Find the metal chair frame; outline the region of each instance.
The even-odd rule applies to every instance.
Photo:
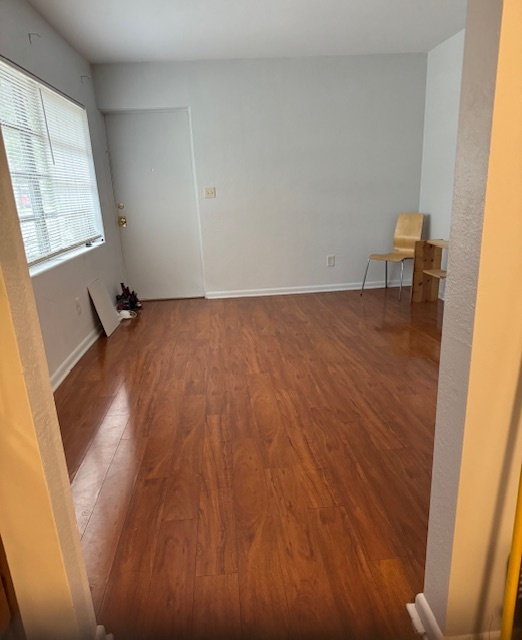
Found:
[[[406,257],[400,262],[401,266],[401,274],[399,292],[399,300],[401,300],[401,296],[403,284],[404,266],[404,260],[412,260],[414,258]],[[360,295],[363,295],[364,287],[368,271],[369,266],[372,259],[368,257],[368,261],[366,267],[364,276]],[[388,262],[386,259],[385,264],[385,288],[388,289]]]

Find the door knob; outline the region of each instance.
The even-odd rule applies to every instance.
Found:
[[[125,206],[123,202],[119,202],[117,205],[117,206],[119,210],[123,210]]]
[[[118,222],[119,226],[123,228],[127,227],[127,221],[125,216],[120,215],[119,217],[118,215]]]

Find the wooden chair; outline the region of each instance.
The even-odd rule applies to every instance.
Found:
[[[403,282],[404,262],[406,259],[414,259],[415,243],[421,239],[424,215],[420,213],[401,213],[398,217],[393,240],[393,251],[385,254],[371,254],[368,259],[361,290],[361,296],[363,292],[369,265],[371,260],[376,260],[385,261],[385,286],[388,287],[388,262],[401,263],[401,276],[399,294],[399,301],[401,298],[402,286]]]

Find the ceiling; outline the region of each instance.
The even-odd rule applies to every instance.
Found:
[[[60,34],[92,63],[145,61],[284,57],[386,53],[426,52],[464,27],[466,0],[29,0],[32,4]]]

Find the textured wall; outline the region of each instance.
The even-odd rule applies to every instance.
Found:
[[[438,397],[428,541],[424,593],[441,629],[445,627],[454,539],[453,541],[461,466],[462,447],[467,406],[468,385],[482,235],[483,216],[489,157],[493,105],[497,62],[499,30],[502,0],[475,0],[469,3],[465,42],[453,204],[451,227],[451,245],[449,258]]]
[[[522,298],[518,293],[522,276],[522,126],[522,83],[512,82],[522,67],[522,4],[517,0],[503,0],[502,19],[483,225],[466,416],[454,540],[446,630],[448,636],[500,629],[507,561],[509,557],[522,456]],[[490,13],[490,28],[495,28],[497,15]]]

